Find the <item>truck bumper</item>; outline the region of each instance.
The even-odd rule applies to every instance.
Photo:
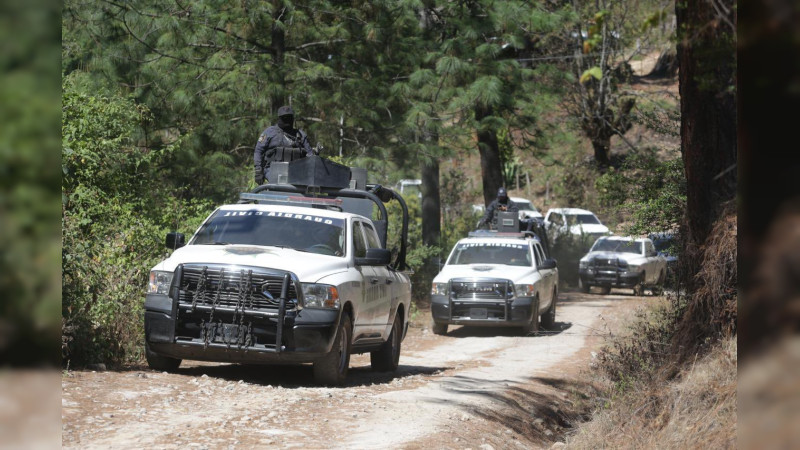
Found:
[[[587,286],[597,286],[623,288],[632,288],[641,282],[642,272],[619,271],[615,272],[602,271],[598,271],[591,269],[579,269],[579,276],[582,283]]]
[[[297,363],[312,362],[328,353],[332,347],[340,316],[340,310],[310,309],[288,311],[284,314],[281,327],[277,314],[265,314],[258,311],[236,311],[223,308],[214,309],[213,315],[207,310],[192,309],[186,305],[177,305],[166,295],[148,294],[145,303],[145,337],[151,350],[158,354],[175,358],[219,362],[264,363]]]
[[[469,299],[450,299],[444,295],[431,295],[431,308],[433,320],[440,324],[499,327],[506,326],[523,326],[530,322],[533,313],[537,307],[534,303],[534,299],[530,297],[521,297],[507,300]]]

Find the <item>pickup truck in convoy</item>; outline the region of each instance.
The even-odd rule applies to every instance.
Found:
[[[187,243],[181,233],[167,233],[166,244],[175,252],[152,268],[145,304],[145,345],[147,364],[155,370],[175,371],[183,359],[223,362],[276,364],[312,363],[316,383],[340,386],[346,379],[351,353],[370,353],[373,370],[393,371],[398,367],[401,345],[407,330],[412,287],[405,266],[408,214],[401,195],[379,185],[365,185],[367,175],[314,155],[288,163],[275,163],[281,184],[266,184],[240,196],[239,203],[220,206],[202,224]],[[398,200],[403,212],[400,248],[395,257],[386,247],[388,219],[384,202]]]
[[[587,293],[593,285],[599,287],[604,295],[609,293],[611,288],[632,288],[635,295],[643,295],[644,288],[650,288],[652,295],[661,295],[667,274],[667,261],[665,257],[657,253],[651,238],[637,238],[629,236],[605,236],[597,239],[589,251],[579,262],[579,286],[582,292]]]
[[[456,243],[440,273],[433,280],[431,294],[431,308],[433,323],[433,333],[441,335],[447,334],[448,325],[511,327],[516,327],[524,335],[538,332],[541,317],[541,325],[549,329],[554,328],[558,290],[558,271],[555,259],[550,259],[545,247],[534,233],[513,231],[481,230],[473,232]]]

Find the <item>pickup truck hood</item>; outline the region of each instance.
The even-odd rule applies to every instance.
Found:
[[[596,259],[616,259],[627,262],[629,264],[641,264],[645,262],[645,257],[634,253],[625,253],[605,251],[596,251],[587,253],[580,261],[587,262]]]
[[[446,265],[433,281],[445,283],[454,278],[494,278],[509,279],[515,283],[520,283],[527,279],[537,271],[531,267],[513,266],[498,264],[470,264],[466,265]]]
[[[315,282],[323,277],[347,270],[347,262],[346,258],[303,252],[299,252],[292,249],[262,246],[240,245],[189,245],[176,250],[169,258],[156,265],[152,270],[174,271],[179,264],[190,263],[225,264],[260,267],[292,271],[302,282]]]
[[[610,230],[604,225],[600,224],[578,224],[570,227],[570,233],[573,234],[580,235],[581,233],[586,234],[599,234],[606,233]]]

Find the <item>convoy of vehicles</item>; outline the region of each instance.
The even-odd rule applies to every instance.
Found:
[[[357,173],[314,155],[288,164],[288,184],[261,185],[252,192],[241,194],[239,203],[221,206],[206,219],[185,246],[183,234],[167,234],[167,246],[176,250],[152,269],[145,304],[145,340],[148,365],[156,370],[177,370],[182,359],[246,363],[312,363],[316,382],[335,386],[345,382],[351,353],[370,353],[373,370],[394,371],[398,364],[402,341],[407,331],[412,288],[405,266],[408,214],[402,197],[390,189],[349,179]],[[401,247],[394,261],[387,247],[388,217],[384,202],[398,200],[403,212]],[[303,175],[295,175],[291,165],[303,165]],[[372,209],[378,211],[378,219],[370,219]]]
[[[411,301],[411,285],[405,261],[409,217],[402,195],[407,187],[418,188],[418,179],[400,183],[401,194],[379,185],[366,185],[366,171],[348,168],[316,156],[276,165],[279,183],[261,185],[251,192],[241,194],[238,203],[219,206],[187,241],[182,233],[167,233],[166,244],[174,253],[151,269],[145,304],[145,347],[148,364],[155,370],[175,371],[184,359],[224,362],[275,364],[313,364],[314,379],[320,384],[341,385],[346,379],[351,354],[370,352],[373,370],[394,371],[398,367],[401,345],[407,331]],[[457,242],[431,286],[431,310],[434,334],[446,335],[449,325],[515,327],[524,335],[554,328],[559,284],[558,264],[551,257],[549,244],[568,234],[595,243],[579,263],[579,286],[584,293],[595,285],[608,294],[611,288],[627,287],[640,296],[645,287],[658,294],[664,284],[668,266],[650,238],[614,237],[592,212],[575,208],[551,208],[545,217],[525,198],[512,197],[520,213],[501,213],[492,230],[477,230]],[[403,215],[399,252],[387,250],[388,216],[384,202],[399,201]],[[668,241],[670,236],[658,236],[661,241]]]
[[[648,238],[639,238],[615,236],[599,237],[590,250],[579,262],[579,287],[584,292],[588,292],[593,285],[601,288],[603,294],[608,294],[611,288],[632,288],[635,295],[643,295],[644,288],[650,289],[653,295],[659,295],[663,288],[667,272],[667,263],[665,258],[657,253],[652,240]]]

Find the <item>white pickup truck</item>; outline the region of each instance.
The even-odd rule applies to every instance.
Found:
[[[554,328],[558,290],[558,271],[555,260],[550,259],[538,238],[529,233],[500,232],[487,230],[470,232],[469,237],[459,240],[454,247],[445,265],[433,281],[431,293],[431,308],[434,334],[445,335],[449,325],[517,327],[523,335],[538,332],[540,319],[543,326],[549,329]]]
[[[181,233],[168,233],[167,246],[176,249],[171,256],[152,268],[145,304],[146,361],[156,370],[177,370],[182,359],[248,363],[312,363],[315,382],[337,386],[345,382],[351,353],[370,353],[373,370],[394,371],[398,366],[401,344],[407,330],[412,286],[405,270],[405,234],[407,230],[407,210],[399,194],[377,185],[365,190],[316,188],[310,191],[290,184],[261,186],[252,193],[243,194],[240,203],[221,206],[207,218],[184,247]],[[395,198],[402,204],[404,213],[403,245],[394,262],[386,245],[387,219],[382,202]],[[376,203],[382,219],[374,221],[362,215],[342,210],[342,196]]]

